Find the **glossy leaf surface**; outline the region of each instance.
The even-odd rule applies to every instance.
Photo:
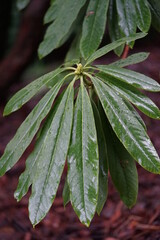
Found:
[[[117,61],[110,64],[108,65],[111,66],[124,67],[135,64],[145,61],[147,59],[149,55],[149,53],[143,52],[139,52],[141,53],[136,53],[131,55],[128,57],[124,59],[121,59]]]
[[[63,83],[63,81],[61,81],[61,82],[55,85],[39,102],[21,125],[13,138],[8,144],[3,155],[0,160],[0,174],[1,176],[15,164],[19,159],[28,146],[32,140],[38,129],[42,120],[43,120],[50,110],[53,102],[59,90]]]
[[[85,59],[95,52],[95,51],[99,46],[101,42],[104,33],[106,22],[107,12],[108,8],[109,0],[104,0],[98,1],[100,0],[93,0],[95,1],[90,1],[88,6],[87,11],[85,18],[83,22],[82,33],[81,44],[80,42],[81,51],[82,55],[84,58]]]
[[[121,81],[131,85],[137,88],[143,89],[148,91],[159,92],[160,90],[160,86],[156,81],[151,78],[139,73],[135,72],[131,70],[126,69],[115,66],[111,66],[97,65],[98,69],[103,72],[111,76],[120,80]]]
[[[45,216],[49,210],[52,204],[55,197],[60,180],[64,166],[67,154],[70,139],[70,135],[72,126],[73,106],[73,81],[68,87],[58,107],[53,119],[49,130],[46,136],[46,140],[41,148],[41,152],[40,157],[37,164],[37,173],[33,181],[32,188],[32,194],[29,201],[29,205],[30,219],[33,225],[38,224]]]
[[[151,99],[150,99],[145,95],[134,87],[130,85],[120,81],[112,77],[106,75],[102,73],[99,73],[98,75],[101,79],[112,87],[116,92],[120,93],[123,98],[125,98],[135,105],[137,108],[148,116],[155,119],[160,119],[160,111],[157,106],[153,103]]]
[[[13,112],[19,109],[35,95],[46,85],[50,82],[52,81],[52,86],[54,86],[57,82],[55,77],[63,71],[65,70],[59,68],[54,71],[48,73],[44,75],[36,80],[32,82],[22,89],[15,94],[9,101],[6,106],[4,110],[4,116],[8,115]]]
[[[131,155],[139,164],[147,170],[154,173],[160,173],[160,160],[147,134],[142,126],[129,109],[125,103],[120,95],[113,90],[113,89],[96,78],[92,78],[94,85],[98,95],[106,114],[109,121],[113,129],[117,136]]]
[[[74,117],[71,142],[70,145],[68,157],[68,182],[70,190],[70,200],[74,210],[78,216],[81,222],[87,226],[89,226],[90,222],[95,214],[97,202],[98,194],[98,183],[99,167],[98,146],[97,139],[96,130],[92,108],[88,94],[86,90],[82,81],[79,91],[75,107],[74,113]]]
[[[36,174],[37,168],[37,163],[40,157],[41,153],[41,149],[44,144],[45,144],[46,140],[46,136],[48,133],[49,132],[51,123],[58,106],[60,101],[61,101],[63,94],[63,92],[57,99],[53,109],[50,112],[46,120],[44,125],[38,134],[37,141],[34,149],[27,159],[26,162],[26,166],[25,171],[21,174],[19,178],[19,182],[16,190],[14,194],[14,197],[19,201],[20,201],[22,197],[26,194],[30,186],[31,185]]]
[[[144,33],[139,33],[135,34],[129,37],[125,37],[116,41],[105,46],[99,49],[88,58],[86,65],[87,65],[92,62],[96,59],[101,57],[111,51],[124,44],[124,43],[132,41],[145,37],[147,35]]]

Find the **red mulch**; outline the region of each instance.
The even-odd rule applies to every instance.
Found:
[[[34,229],[32,227],[29,221],[27,207],[29,194],[23,198],[21,202],[17,203],[13,196],[18,180],[19,174],[23,171],[25,159],[32,147],[32,145],[26,152],[19,163],[10,171],[0,179],[0,240],[56,240],[127,240],[132,239],[141,240],[145,239],[147,240],[160,239],[160,177],[144,170],[138,166],[139,178],[139,193],[137,203],[131,210],[127,209],[120,200],[118,195],[109,178],[109,193],[107,202],[100,217],[96,215],[89,228],[87,228],[81,224],[69,204],[64,210],[61,195],[63,184],[61,184],[55,201],[51,209],[45,219]],[[26,107],[6,118],[0,117],[0,152],[2,153],[7,143],[30,110],[31,104],[28,104]],[[155,78],[158,82],[159,72],[160,54],[160,50],[157,48],[153,48],[151,56],[146,62],[134,67],[137,70]],[[157,150],[160,155],[160,126],[159,121],[151,120],[145,117],[148,128],[148,132]],[[148,95],[160,106],[160,93]],[[2,105],[0,108],[2,114],[3,109]],[[63,178],[61,182],[65,182]]]

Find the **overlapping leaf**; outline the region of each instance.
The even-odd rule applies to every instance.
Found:
[[[101,79],[112,87],[117,92],[121,94],[121,96],[125,98],[131,102],[141,111],[151,118],[160,119],[160,111],[157,106],[153,103],[151,99],[149,99],[149,98],[134,87],[130,85],[120,81],[110,76],[106,75],[102,73],[99,73],[98,75]]]
[[[67,180],[67,179],[66,177],[65,184],[63,190],[62,197],[63,195],[63,203],[65,207],[69,202],[70,200],[70,191],[69,186]]]
[[[22,10],[29,4],[30,0],[17,0],[17,8],[20,10]]]
[[[108,191],[108,157],[106,140],[105,138],[103,124],[103,120],[100,115],[100,111],[101,111],[100,107],[97,108],[97,107],[93,101],[92,100],[92,104],[94,115],[96,126],[98,142],[99,154],[99,188],[98,197],[97,208],[97,212],[100,216],[100,214],[107,199]]]
[[[29,201],[29,205],[30,219],[33,225],[37,224],[44,218],[46,214],[49,210],[52,204],[55,197],[61,176],[64,166],[67,154],[69,144],[70,140],[70,135],[72,126],[73,106],[73,82],[71,82],[66,91],[58,107],[53,119],[49,130],[47,133],[45,141],[41,149],[41,153],[37,164],[37,168],[36,175],[33,181],[32,188],[32,194]]]
[[[50,110],[53,102],[59,90],[63,83],[63,81],[61,81],[54,86],[39,102],[26,119],[22,124],[11,141],[8,144],[3,155],[0,160],[0,174],[1,176],[15,164],[19,159],[28,146],[32,140],[38,129],[42,120],[43,120]]]
[[[101,65],[97,65],[98,69],[108,75],[118,79],[121,81],[131,85],[137,88],[143,89],[147,91],[154,92],[159,92],[160,90],[160,86],[156,81],[151,78],[139,73],[135,72],[131,70],[126,69],[115,66],[111,66],[105,65],[107,66]]]
[[[68,160],[68,181],[70,192],[70,200],[73,207],[81,222],[88,226],[89,226],[90,222],[93,217],[96,210],[97,201],[98,195],[98,180],[99,168],[98,147],[96,131],[92,109],[92,108],[88,94],[84,86],[83,81],[81,81],[81,84],[75,107],[73,124],[72,135],[69,151]]]
[[[99,80],[99,79],[92,77],[93,82],[98,95],[110,123],[113,129],[117,136],[131,155],[140,165],[149,171],[156,173],[160,173],[160,160],[147,134],[142,126],[129,109],[123,100],[121,96],[117,93],[110,87]]]

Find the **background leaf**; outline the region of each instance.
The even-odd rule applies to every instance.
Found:
[[[107,13],[108,8],[109,0],[104,0],[98,1],[100,0],[93,0],[95,1],[90,1],[88,6],[85,18],[83,22],[82,32],[82,36],[80,44],[80,47],[82,55],[84,58],[85,59],[95,52],[95,51],[99,46],[100,44],[105,30]]]
[[[67,180],[67,178],[66,178],[64,186],[62,195],[63,197],[63,201],[64,207],[69,203],[70,199],[70,191],[69,186]]]
[[[30,0],[17,0],[17,8],[20,10],[22,10],[29,4]]]
[[[160,32],[160,1],[158,0],[148,0],[150,7],[152,15],[152,24],[155,29],[159,32]]]

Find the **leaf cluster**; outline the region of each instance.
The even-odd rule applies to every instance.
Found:
[[[126,59],[117,61],[109,65],[92,65],[94,60],[119,47],[127,42],[131,42],[144,36],[146,34],[140,33],[129,37],[118,40],[98,50],[89,56],[84,64],[77,62],[71,62],[39,78],[28,85],[13,96],[5,107],[4,115],[7,115],[19,109],[43,88],[48,86],[48,91],[34,108],[17,131],[14,137],[8,144],[3,155],[0,160],[0,176],[13,167],[31,142],[34,136],[37,134],[36,144],[34,149],[27,159],[25,171],[20,175],[18,185],[15,194],[15,198],[19,201],[27,192],[30,186],[32,186],[32,191],[29,202],[29,207],[30,219],[33,225],[37,224],[45,217],[51,206],[55,198],[65,164],[67,164],[68,168],[63,194],[64,206],[70,201],[74,210],[82,223],[88,227],[96,211],[99,215],[107,199],[108,187],[108,171],[109,171],[113,182],[124,204],[130,208],[135,204],[137,198],[138,186],[138,179],[135,161],[148,171],[158,174],[160,173],[160,160],[152,143],[146,132],[146,126],[134,107],[135,106],[142,112],[148,116],[155,119],[160,119],[160,110],[141,90],[156,92],[160,92],[160,85],[152,79],[139,73],[124,68],[124,67],[144,60],[148,57],[148,53],[138,53],[130,56]],[[59,92],[63,85],[64,90],[60,93]],[[45,120],[41,128],[41,123],[44,118]]]

